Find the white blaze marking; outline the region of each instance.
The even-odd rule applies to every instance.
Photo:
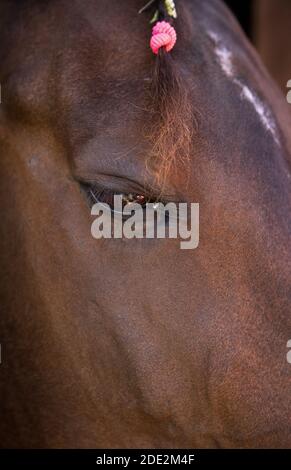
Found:
[[[233,76],[233,72],[232,55],[230,51],[224,47],[218,47],[216,50],[217,57],[219,58],[220,64],[222,69],[228,77],[232,77]]]
[[[215,53],[221,68],[227,77],[232,79],[232,80],[241,90],[241,98],[249,102],[253,107],[260,119],[263,125],[268,132],[271,133],[276,143],[280,146],[280,141],[279,141],[276,123],[271,111],[267,105],[259,98],[257,94],[253,91],[240,80],[236,79],[234,75],[233,54],[228,48],[223,45],[221,40],[216,33],[210,31],[209,36],[215,43]]]
[[[233,75],[233,70],[232,55],[231,51],[221,44],[221,42],[219,38],[214,32],[210,32],[209,35],[216,45],[215,50],[216,55],[219,61],[220,65],[222,69],[228,77],[232,77]]]
[[[256,94],[255,94],[246,86],[239,82],[242,89],[242,95],[248,102],[252,104],[260,118],[264,126],[273,136],[277,144],[279,144],[279,141],[277,133],[277,128],[275,122],[269,109],[259,98]]]

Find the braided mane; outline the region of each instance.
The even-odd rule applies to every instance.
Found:
[[[151,92],[153,111],[153,125],[150,133],[152,141],[152,152],[148,159],[148,165],[154,172],[159,186],[163,187],[166,183],[169,176],[179,164],[186,166],[189,159],[195,123],[190,99],[188,93],[187,84],[184,82],[179,69],[179,65],[175,59],[175,49],[171,52],[167,53],[165,47],[161,47],[156,55],[153,73]],[[168,9],[165,1],[160,1],[155,2],[157,8],[155,18],[156,21],[167,21],[170,25],[175,25],[175,19],[168,14]],[[179,42],[179,36],[177,42]]]

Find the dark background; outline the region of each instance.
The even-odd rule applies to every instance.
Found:
[[[291,0],[224,0],[237,17],[243,28],[257,49],[262,59],[269,71],[284,93],[288,92],[286,86],[291,77]]]
[[[254,7],[254,0],[226,0],[226,4],[230,7],[239,20],[243,28],[248,36],[253,40],[253,25],[254,17],[253,19]]]

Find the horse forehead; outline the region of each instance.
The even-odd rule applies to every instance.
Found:
[[[77,94],[86,80],[102,78],[116,80],[120,87],[122,79],[133,77],[148,79],[153,63],[153,59],[149,46],[150,27],[147,16],[138,15],[138,10],[145,3],[141,0],[129,0],[123,5],[119,0],[110,0],[110,8],[107,0],[86,0],[86,4],[78,0],[70,1],[70,8],[65,0],[47,2],[47,8],[37,10],[35,16],[29,14],[23,29],[29,33],[23,36],[21,45],[17,40],[14,49],[12,42],[11,52],[18,62],[17,73],[20,78],[21,82],[37,82],[38,88],[46,85],[45,75],[46,69],[55,69],[55,73],[48,77],[50,83],[58,81],[58,89],[72,95]],[[194,23],[199,22],[203,11],[199,13],[198,18],[192,17],[191,11],[187,9],[190,2],[186,1],[186,9],[181,7],[181,17],[184,23],[179,32],[181,43],[184,42],[186,33],[195,31]],[[187,52],[188,44],[184,51],[178,51],[177,59],[183,62],[183,54],[189,56],[197,51],[198,55],[204,47],[204,35],[196,33],[196,46]],[[190,30],[187,24],[190,17],[193,21]],[[221,4],[215,2],[214,10]],[[62,80],[66,83],[62,90]],[[31,5],[34,11],[36,3]],[[217,21],[215,16],[212,22]]]
[[[107,1],[103,0],[81,2],[77,0],[73,0],[68,7],[68,2],[64,0],[55,1],[51,0],[45,3],[28,1],[19,6],[20,12],[14,17],[12,11],[8,20],[8,28],[3,28],[1,36],[1,59],[2,65],[7,63],[15,68],[17,62],[24,67],[28,64],[31,68],[37,68],[37,63],[42,56],[44,62],[48,63],[53,59],[55,65],[68,65],[80,62],[80,55],[90,56],[91,64],[99,65],[97,59],[107,59],[108,63],[124,59],[123,67],[137,58],[141,59],[142,54],[134,53],[135,48],[147,49],[150,28],[145,19],[138,14],[139,1],[129,0],[123,6],[116,0]],[[9,54],[5,52],[3,38],[9,47]],[[118,63],[119,67],[122,71],[122,64]],[[58,72],[62,72],[59,67]]]
[[[21,14],[22,27],[17,28],[17,35],[13,34],[8,39],[10,46],[9,58],[1,63],[7,77],[5,85],[11,106],[20,108],[30,112],[50,114],[56,97],[60,105],[65,105],[70,119],[70,111],[77,107],[86,111],[92,116],[92,105],[98,114],[106,111],[105,102],[113,104],[117,95],[121,106],[114,109],[123,108],[122,103],[129,102],[132,110],[136,104],[136,110],[142,107],[143,84],[148,85],[152,63],[152,59],[148,43],[149,26],[138,13],[139,2],[133,0],[126,3],[126,8],[120,6],[120,2],[112,0],[108,9],[108,2],[100,0],[97,2],[89,0],[84,3],[74,0],[68,10],[68,3],[62,0],[58,2],[50,1],[45,8],[31,7],[36,12],[30,15],[28,9]]]

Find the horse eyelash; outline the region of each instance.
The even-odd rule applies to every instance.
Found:
[[[102,188],[92,185],[83,185],[83,190],[84,188],[90,207],[91,207],[95,204],[100,202],[109,204],[110,207],[112,207],[115,194],[116,195],[120,195],[122,194],[128,196],[133,193],[125,193],[121,191],[120,192],[111,190],[106,188]],[[146,198],[146,203],[153,202],[151,203],[160,202],[164,202],[156,198],[149,196],[146,192],[142,195]]]
[[[90,196],[94,202],[95,203],[101,202],[100,201],[100,199],[102,195],[104,195],[105,190],[103,189],[97,189],[93,187],[95,186],[89,186],[88,189],[87,189]],[[112,193],[113,195],[113,192]]]
[[[91,185],[84,185],[86,196],[90,206],[91,207],[95,204],[101,202],[107,202],[101,199],[112,199],[113,202],[113,199],[114,195],[118,194],[122,194],[121,193],[103,188],[98,187]]]

